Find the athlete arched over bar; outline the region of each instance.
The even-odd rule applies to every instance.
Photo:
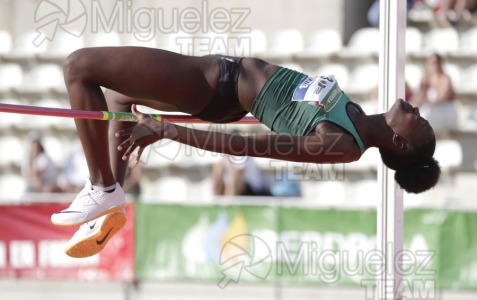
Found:
[[[411,193],[420,193],[433,187],[438,181],[440,169],[433,157],[436,141],[432,127],[419,114],[418,110],[399,98],[387,113],[368,116],[342,92],[333,76],[313,77],[254,58],[218,56],[192,57],[157,49],[134,47],[81,48],[67,58],[64,69],[65,81],[72,108],[101,111],[133,111],[139,118],[139,123],[130,129],[131,124],[77,119],[76,126],[87,160],[90,177],[84,189],[73,202],[70,208],[52,215],[52,223],[59,225],[78,225],[121,210],[124,205],[124,193],[121,188],[129,155],[138,148],[140,152],[147,146],[161,139],[168,139],[202,149],[238,156],[243,155],[310,163],[344,163],[356,161],[369,147],[378,147],[383,161],[389,168],[396,170],[395,178],[402,188]],[[169,123],[152,120],[136,110],[134,104],[142,105],[161,110],[187,113],[209,122],[224,123],[239,120],[249,112],[276,133],[258,136],[244,136],[196,130]],[[101,86],[125,96],[112,97],[107,102]]]

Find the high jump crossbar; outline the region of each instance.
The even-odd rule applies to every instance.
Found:
[[[404,214],[403,209],[403,192],[395,182],[390,171],[382,163],[378,170],[378,179],[382,198],[377,207],[377,246],[383,258],[383,267],[377,276],[377,288],[376,299],[380,300],[389,299],[403,299],[402,259]],[[380,0],[380,30],[381,46],[379,58],[380,71],[379,94],[381,112],[388,111],[390,105],[400,98],[404,99],[405,91],[405,82],[404,78],[406,57],[405,52],[406,6],[406,1],[386,0]]]
[[[33,115],[82,119],[113,121],[136,122],[137,118],[132,113],[126,112],[91,111],[60,108],[55,108],[32,106],[0,103],[0,112]],[[148,116],[156,120],[161,120],[174,123],[209,123],[211,122],[204,121],[189,115],[157,114],[148,114]],[[252,116],[246,116],[240,120],[232,123],[245,124],[259,124],[258,120]]]

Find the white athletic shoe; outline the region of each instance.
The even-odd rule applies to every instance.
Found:
[[[108,242],[127,222],[127,218],[124,209],[119,212],[106,215],[94,220],[81,225],[74,235],[68,242],[64,251],[69,257],[80,258],[88,257],[98,253],[105,247]]]
[[[121,186],[117,183],[114,191],[109,193],[99,190],[93,190],[91,182],[88,180],[85,186],[68,208],[62,211],[55,213],[51,216],[51,222],[56,225],[61,226],[74,226],[82,224],[98,218],[104,215],[120,211],[125,205],[125,194]]]

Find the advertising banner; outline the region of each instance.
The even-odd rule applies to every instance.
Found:
[[[63,251],[65,244],[78,227],[60,227],[50,224],[50,215],[66,207],[62,204],[37,204],[18,206],[2,206],[0,212],[0,278],[10,278],[129,281],[133,280],[190,281],[215,282],[221,288],[240,283],[269,284],[273,283],[335,286],[360,286],[371,291],[374,287],[377,274],[382,271],[383,254],[376,251],[376,210],[348,210],[292,207],[276,205],[265,206],[249,205],[195,205],[138,203],[133,207],[127,206],[128,223],[98,255],[82,259],[69,258]],[[477,239],[472,231],[477,227],[476,212],[412,209],[405,212],[404,249],[394,258],[403,265],[398,271],[402,275],[405,294],[411,297],[431,297],[439,289],[477,289]]]
[[[50,221],[51,214],[67,208],[65,204],[30,204],[32,205],[0,206],[0,278],[56,279],[95,281],[101,280],[110,281],[129,281],[133,279],[133,249],[134,245],[133,234],[133,215],[132,206],[127,207],[128,222],[109,242],[99,254],[86,258],[71,258],[64,253],[64,248],[67,242],[78,228],[77,226],[71,227],[62,227],[53,225]]]
[[[137,204],[136,209],[136,272],[138,279],[157,280],[181,280],[214,281],[223,288],[232,283],[244,282],[259,283],[291,283],[327,285],[360,286],[370,289],[374,287],[377,273],[382,271],[383,254],[376,251],[376,210],[347,210],[287,207],[283,206],[210,206]],[[409,296],[432,296],[438,288],[477,288],[477,241],[472,232],[473,228],[477,228],[477,214],[467,212],[411,209],[405,212],[404,250],[396,255],[396,266],[401,261],[402,267],[396,270],[404,277],[403,287]]]
[[[372,270],[366,270],[366,262],[371,254],[379,258],[375,251],[376,216],[374,211],[347,211],[292,208],[272,206],[193,206],[171,205],[147,205],[137,204],[136,209],[137,218],[136,261],[136,272],[139,279],[194,280],[216,281],[222,288],[230,283],[241,281],[257,283],[276,282],[326,284],[346,283],[351,284],[359,284],[362,280],[376,277]]]

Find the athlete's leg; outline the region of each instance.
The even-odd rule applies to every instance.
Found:
[[[218,64],[212,60],[194,57],[190,57],[161,50],[135,47],[125,47],[121,48],[91,48],[78,50],[68,57],[64,70],[65,80],[72,108],[89,110],[102,111],[109,109],[104,96],[100,88],[102,86],[128,96],[128,99],[136,99],[134,103],[160,108],[162,103],[173,105],[183,112],[194,114],[201,111],[212,97],[218,84],[219,72]],[[116,182],[111,169],[108,140],[108,122],[76,119],[76,124],[79,137],[82,143],[87,161],[92,183],[96,185],[111,186]],[[125,100],[122,109],[133,103]]]
[[[115,133],[133,126],[134,124],[127,122],[117,122],[111,121],[109,127],[109,142],[110,162],[114,178],[122,186],[124,186],[128,163],[122,159],[122,154],[116,148],[122,143],[124,138],[116,138]],[[131,103],[135,103],[133,98],[128,97],[111,90],[106,90],[105,97],[109,111],[118,112],[131,111]],[[174,105],[162,103],[155,101],[150,101],[150,106],[154,104],[155,108],[161,111],[172,112],[177,112],[179,111]]]
[[[122,142],[114,136],[115,132],[126,129],[132,126],[133,124],[126,122],[116,122],[112,121],[109,125],[109,140],[110,162],[111,168],[116,182],[123,186],[126,174],[126,171],[128,162],[121,159],[121,154],[117,150],[117,146]],[[113,112],[127,111],[131,109],[131,105],[121,101],[124,96],[116,92],[109,90],[105,93],[108,109]]]
[[[83,224],[68,242],[65,248],[65,252],[70,256],[79,258],[84,257],[88,257],[101,251],[112,237],[126,224],[127,220],[126,209],[121,210],[96,219],[92,222]],[[134,124],[126,122],[111,122],[109,127],[110,131],[110,154],[112,171],[116,181],[124,188],[125,176],[126,176],[127,162],[124,162],[116,149],[118,143],[113,134],[118,130],[126,129]],[[107,89],[105,96],[109,110],[114,112],[121,111],[129,111],[131,105],[127,103],[133,99],[113,91]],[[103,241],[101,244],[96,241]]]

